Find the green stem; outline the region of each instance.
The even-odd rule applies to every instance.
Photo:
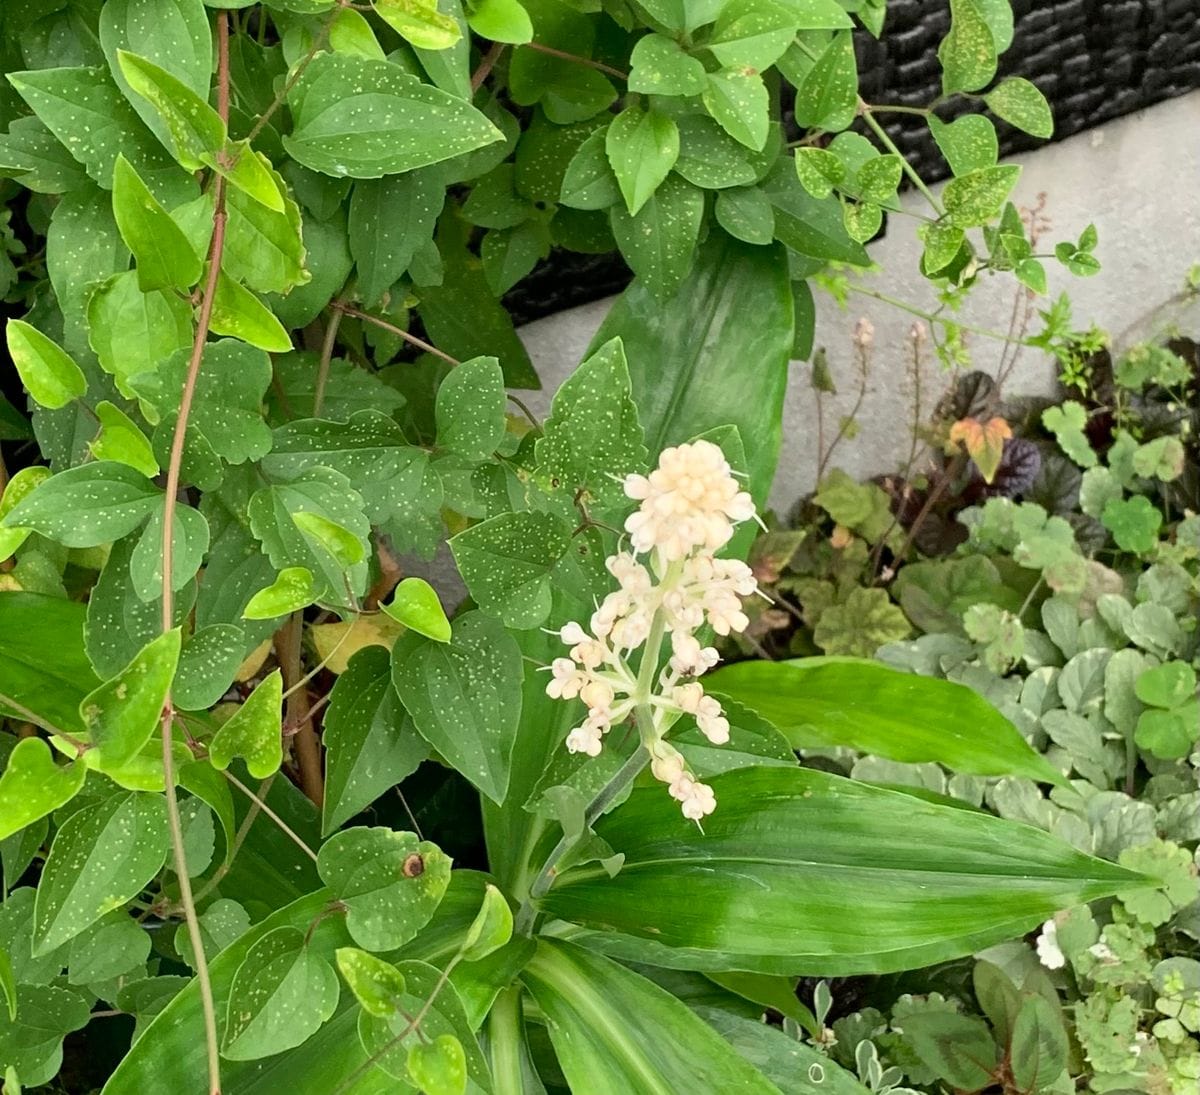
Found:
[[[872,107],[860,98],[858,108],[863,120],[889,152],[899,157],[903,170],[915,187],[926,199],[940,218],[944,212],[939,202],[881,125],[872,115]]]
[[[868,109],[873,113],[892,113],[916,115],[916,116],[927,117],[931,115],[932,111],[926,108],[911,107],[899,105],[887,104],[871,104]]]
[[[494,1090],[495,1095],[524,1095],[522,1068],[522,1035],[521,988],[516,984],[500,992],[489,1014],[487,1030]]]
[[[935,313],[919,308],[904,301],[876,290],[850,284],[849,290],[858,294],[872,297],[933,324],[950,327],[992,338],[1008,343],[1015,342],[1021,345],[1035,345],[1027,339],[1014,339],[1010,333],[982,327],[943,317]]]

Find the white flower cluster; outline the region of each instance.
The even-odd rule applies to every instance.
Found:
[[[641,707],[651,714],[638,727],[654,776],[666,784],[687,818],[698,821],[716,808],[712,789],[697,780],[676,748],[664,736],[681,715],[690,714],[710,743],[723,744],[729,741],[729,725],[719,703],[694,679],[717,664],[717,650],[701,645],[695,633],[706,624],[721,636],[744,630],[749,622],[740,600],[758,590],[748,565],[714,556],[732,537],[735,524],[755,516],[753,502],[739,487],[719,446],[702,440],[663,450],[658,467],[648,476],[630,475],[624,482],[625,493],[641,505],[625,522],[634,552],[618,552],[606,564],[619,586],[598,607],[586,628],[574,621],[559,632],[570,656],[554,659],[547,693],[554,698],[583,700],[588,715],[566,738],[568,750],[598,756],[605,735]],[[662,644],[669,639],[671,652],[665,665],[658,671]],[[642,649],[638,672],[630,666],[630,655]]]

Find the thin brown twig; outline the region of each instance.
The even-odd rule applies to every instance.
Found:
[[[317,855],[282,819],[270,806],[251,789],[230,772],[226,770],[223,774],[228,781],[256,804],[257,808],[273,821],[285,835],[289,837],[313,862],[317,862]]]
[[[470,87],[473,95],[480,88],[499,59],[505,47],[505,43],[493,42],[489,50],[482,58],[478,66],[470,78]]]
[[[307,691],[302,687],[294,692],[290,691],[286,703],[286,716],[289,722],[298,727],[293,739],[293,749],[298,768],[301,789],[318,808],[322,806],[324,794],[320,743],[313,725]],[[285,690],[289,690],[301,680],[303,613],[295,612],[275,634],[275,649],[282,673]]]
[[[313,409],[313,418],[319,418],[322,412],[333,353],[343,313],[340,309],[335,307],[326,327],[322,346],[314,388]]]
[[[531,41],[524,44],[524,48],[528,48],[543,54],[591,68],[624,81],[628,80],[628,73],[594,60]]]
[[[394,324],[344,303],[335,301],[331,306],[354,318],[370,323],[397,336],[424,351],[430,353],[455,366],[461,364],[459,360]]]
[[[270,119],[286,100],[288,95],[316,55],[323,48],[332,28],[332,23],[343,6],[339,4],[332,9],[329,17],[324,20],[306,54],[297,64],[283,86],[264,112],[259,117],[247,135],[246,140],[249,145],[268,123]]]
[[[38,725],[54,736],[62,739],[75,749],[77,758],[93,746],[89,743],[82,740],[50,723],[14,698],[0,692],[0,707],[5,707],[15,712],[30,723]]]

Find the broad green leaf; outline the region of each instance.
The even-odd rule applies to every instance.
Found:
[[[277,668],[270,673],[220,727],[209,745],[209,758],[216,769],[225,770],[235,757],[242,757],[251,776],[257,779],[264,779],[278,771],[282,762],[282,676]]]
[[[488,285],[495,296],[499,297],[506,293],[533,270],[537,263],[548,255],[553,241],[549,226],[542,220],[532,218],[511,229],[493,230],[485,235],[480,248],[484,274]]]
[[[483,793],[497,803],[504,801],[521,702],[517,686],[523,675],[520,650],[501,623],[475,611],[456,619],[452,639],[447,643],[429,640],[410,632],[397,641],[392,653],[392,683],[422,736]]]
[[[591,210],[606,209],[620,200],[620,190],[605,151],[606,130],[597,130],[582,143],[567,167],[563,180],[559,199],[562,204],[578,209]]]
[[[278,201],[280,209],[269,207],[253,196],[239,190],[226,191],[227,225],[222,264],[223,273],[257,293],[289,293],[295,288],[309,283],[311,275],[305,265],[306,257],[299,206],[289,193],[283,178],[272,169],[261,153],[242,156],[242,161],[258,163]],[[212,202],[206,196],[185,208],[199,224],[202,239],[207,237],[212,220]]]
[[[175,674],[181,643],[181,631],[177,628],[166,632],[146,646],[123,670],[87,695],[80,704],[80,716],[98,753],[102,768],[119,768],[128,763],[147,743],[161,722],[164,702]]]
[[[276,317],[251,291],[221,272],[218,277],[212,308],[210,328],[213,333],[232,336],[260,349],[276,353],[290,351],[292,347],[290,336]]]
[[[85,188],[87,184],[86,175],[78,163],[67,149],[40,119],[33,115],[13,119],[6,133],[0,135],[0,169],[4,174],[20,179],[21,185],[34,192],[58,194]]]
[[[687,54],[677,42],[663,35],[652,33],[638,39],[630,57],[631,70],[627,86],[629,90],[649,94],[680,96],[701,95],[705,88],[705,70],[700,60]]]
[[[729,1048],[728,1044],[678,999],[650,981],[618,963],[568,943],[542,939],[521,978],[548,1021],[547,1026],[557,1059],[574,1093],[627,1092],[666,1095],[697,1089],[769,1094],[778,1090],[763,1075]]]
[[[640,279],[660,298],[670,296],[686,276],[692,264],[703,218],[704,200],[702,192],[679,177],[669,176],[636,216],[631,216],[621,206],[614,206],[611,212],[612,229],[623,256]]]
[[[391,601],[380,607],[391,617],[421,635],[439,642],[449,642],[452,635],[451,627],[437,593],[425,579],[409,577],[402,580],[395,589]]]
[[[903,1039],[909,1049],[925,1067],[954,1088],[974,1091],[990,1085],[998,1063],[998,1051],[995,1040],[986,1023],[977,1017],[961,1015],[952,1012],[931,1010],[904,1017]]]
[[[451,1034],[441,1034],[429,1042],[413,1044],[409,1049],[406,1066],[409,1078],[427,1095],[462,1095],[466,1091],[468,1076],[465,1050],[458,1038]]]
[[[474,962],[486,957],[507,944],[513,935],[513,915],[507,900],[495,886],[487,884],[480,910],[464,938],[462,950],[463,961]]]
[[[280,926],[253,943],[233,978],[221,1043],[221,1055],[232,1060],[252,1060],[276,1054],[302,1044],[336,1011],[339,990],[336,974],[326,958],[310,950],[301,929]]]
[[[746,0],[742,3],[723,5],[706,45],[723,67],[732,68],[741,67],[764,72],[782,55],[794,38],[798,24],[797,16],[786,5],[765,0]],[[690,90],[684,94],[698,93]]]
[[[981,114],[966,114],[947,124],[931,113],[926,119],[931,135],[955,176],[963,176],[975,171],[995,167],[999,154],[999,145],[995,127],[990,120]]]
[[[719,191],[716,198],[715,215],[718,222],[731,236],[744,242],[759,245],[768,245],[774,240],[774,212],[769,200],[760,188],[754,187],[737,187]]]
[[[1053,1090],[1067,1065],[1068,1057],[1068,1038],[1060,1008],[1039,994],[1033,993],[1025,996],[1018,1011],[1013,1025],[1010,1055],[1013,1078],[1023,1091],[1040,1092]]]
[[[322,812],[322,833],[328,835],[414,772],[429,750],[391,688],[390,652],[380,647],[367,647],[355,654],[333,688],[330,705],[323,722],[323,740],[326,750],[326,781]]]
[[[206,157],[206,165],[224,177],[234,189],[226,194],[228,211],[231,199],[234,206],[241,207],[240,196],[244,195],[273,213],[287,212],[287,192],[281,176],[273,170],[269,159],[263,154],[252,150],[247,140],[227,142],[220,155]],[[357,16],[356,12],[345,10],[339,14],[345,16]]]
[[[1054,127],[1053,116],[1048,102],[1040,90],[1028,80],[1018,77],[1013,77],[1003,81],[984,96],[985,103],[993,113],[1022,131],[1038,138],[1047,139],[1053,136]]]
[[[311,543],[334,559],[342,569],[347,570],[363,562],[365,555],[365,549],[361,540],[353,532],[319,513],[308,511],[301,511],[292,515],[293,522]]]
[[[863,200],[880,204],[886,204],[894,199],[902,176],[903,162],[898,155],[890,154],[873,157],[859,168],[857,174],[857,183],[859,194]]]
[[[398,1013],[400,1000],[406,989],[405,979],[395,966],[357,947],[341,947],[336,952],[336,960],[338,968],[354,996],[366,1013],[378,1018],[388,1018]]]
[[[1158,531],[1163,521],[1162,512],[1144,495],[1139,494],[1127,499],[1113,498],[1106,503],[1101,518],[1103,524],[1112,534],[1117,546],[1123,550],[1141,554],[1151,551],[1158,539]]]
[[[38,888],[34,914],[34,954],[47,954],[74,937],[105,914],[120,907],[138,894],[158,873],[165,863],[168,847],[165,798],[157,794],[123,791],[73,813],[56,833]]]
[[[1200,733],[1200,702],[1193,701],[1171,710],[1152,709],[1143,711],[1138,718],[1135,730],[1135,742],[1142,749],[1162,759],[1180,759],[1190,754]]]
[[[550,513],[520,512],[499,515],[456,535],[449,541],[455,560],[472,597],[483,611],[502,620],[508,627],[522,629],[537,626],[546,620],[551,606],[551,574],[571,545],[570,527]]]
[[[728,69],[706,75],[706,87],[702,95],[704,105],[711,115],[730,136],[752,150],[761,150],[766,143],[770,125],[768,93],[760,75],[737,69]]]
[[[514,227],[522,223],[530,217],[534,208],[529,200],[515,192],[515,166],[511,163],[502,163],[476,181],[463,207],[463,214],[470,223],[483,227],[500,229]]]
[[[101,426],[100,434],[87,446],[97,460],[113,461],[127,465],[149,478],[156,476],[161,470],[150,442],[141,429],[126,413],[113,403],[103,399],[93,408]]]
[[[444,201],[445,189],[436,172],[417,170],[376,180],[364,179],[354,185],[349,207],[349,246],[358,274],[357,292],[366,306],[373,306],[408,268],[416,252],[430,240]]]
[[[179,592],[197,575],[209,545],[209,527],[201,511],[179,503],[173,510],[171,589]],[[165,503],[161,498],[159,505],[153,512],[132,553],[129,573],[135,592],[145,603],[160,599],[163,584],[162,561],[162,549],[164,538]]]
[[[13,508],[4,519],[4,526],[29,528],[68,547],[92,547],[118,539],[133,530],[160,505],[161,491],[145,476],[124,464],[108,461],[97,461],[63,471],[45,480]]]
[[[72,732],[81,732],[85,729],[79,715],[79,702],[99,681],[83,648],[84,606],[77,602],[28,592],[0,591],[0,711],[5,711],[3,696],[15,701],[26,710],[17,716],[26,720],[32,715],[39,724]]]
[[[958,255],[966,238],[964,230],[952,225],[941,223],[928,225],[924,234],[924,250],[922,256],[922,270],[928,276],[936,275],[952,263]]]
[[[471,460],[484,460],[494,452],[504,438],[506,429],[504,379],[497,358],[479,357],[462,363],[449,372],[438,387],[435,406],[438,445]]]
[[[999,215],[1021,171],[1018,165],[1003,165],[975,170],[951,180],[944,189],[942,196],[950,221],[957,226],[965,228],[982,225]]]
[[[283,138],[285,148],[299,163],[328,175],[373,178],[426,166],[500,140],[502,135],[484,115],[459,98],[424,84],[391,63],[338,54],[317,54],[288,96],[294,119],[293,133]]]
[[[204,166],[206,159],[213,159],[219,155],[226,142],[226,128],[217,112],[198,94],[168,71],[144,57],[117,48],[115,71],[119,71],[130,89],[148,103],[158,115],[166,132],[168,145],[177,162],[186,170],[195,171]]]
[[[803,126],[834,132],[846,129],[858,114],[858,75],[851,32],[841,30],[834,37],[796,89],[794,112],[797,123]]]
[[[646,455],[638,409],[631,395],[630,371],[621,339],[612,337],[593,350],[556,392],[542,437],[536,441],[535,452],[539,470],[559,487],[573,492],[583,490],[601,506],[621,505],[624,497],[620,479],[645,467]]]
[[[679,158],[673,170],[689,182],[703,188],[718,188],[755,183],[758,177],[758,157],[771,155],[770,145],[763,152],[753,152],[732,137],[712,118],[704,114],[697,113],[680,116],[677,121],[681,142]]]
[[[1137,698],[1147,705],[1168,709],[1179,706],[1195,695],[1196,687],[1196,674],[1189,664],[1181,661],[1171,661],[1146,670],[1137,677],[1134,688]]]
[[[533,28],[529,15],[518,0],[481,0],[472,6],[467,16],[468,23],[477,34],[492,41],[518,45],[528,43],[533,38]]]
[[[36,820],[49,814],[71,800],[83,785],[86,770],[82,764],[72,763],[62,766],[55,763],[50,749],[39,737],[21,739],[13,748],[0,780],[0,840],[5,840]]]
[[[383,20],[412,45],[427,50],[440,50],[447,49],[460,39],[461,33],[458,23],[452,18],[439,12],[436,0],[373,0],[374,10]]]
[[[172,701],[177,708],[187,711],[205,710],[215,705],[228,690],[244,658],[247,642],[244,629],[229,623],[217,623],[197,628],[183,645],[172,689]]]
[[[40,405],[53,409],[62,408],[87,391],[87,383],[82,371],[70,355],[49,338],[30,324],[20,320],[9,319],[6,328],[6,340],[10,356],[25,389]]]
[[[105,371],[113,375],[122,394],[132,397],[131,378],[135,375],[154,371],[177,351],[189,351],[193,341],[192,313],[189,304],[175,295],[156,290],[145,294],[138,288],[136,271],[129,271],[112,276],[98,285],[88,301],[87,314],[90,344]]]
[[[23,984],[16,986],[16,1021],[0,1023],[0,1059],[6,1066],[5,1089],[20,1095],[21,1088],[11,1082],[18,1076],[26,1089],[51,1083],[60,1070],[63,1056],[63,1038],[89,1024],[89,1006],[86,999],[78,993],[61,986]]]
[[[857,242],[866,243],[875,236],[882,226],[882,210],[878,205],[868,202],[846,202],[843,206],[843,219],[848,235]]]
[[[157,200],[133,167],[121,154],[117,156],[113,176],[113,213],[123,239],[135,257],[138,286],[143,292],[158,289],[177,289],[186,291],[200,279],[202,264],[187,238],[164,207]]]
[[[796,175],[807,192],[815,198],[822,199],[829,197],[833,192],[845,179],[846,169],[842,159],[828,149],[812,147],[797,148],[794,157]]]
[[[672,119],[655,111],[629,105],[610,123],[606,132],[605,145],[607,156],[630,214],[635,215],[646,203],[667,176],[678,157],[680,144],[677,126]]]
[[[312,573],[304,567],[286,567],[281,570],[272,584],[256,592],[249,600],[242,612],[243,618],[257,620],[278,618],[305,607],[316,600]]]
[[[943,94],[976,91],[990,82],[997,68],[998,45],[983,10],[984,0],[950,0],[951,22],[950,30],[939,46],[938,57],[943,70],[942,81]]]
[[[222,898],[211,903],[198,918],[206,957],[211,959],[244,934],[251,924],[249,915],[241,904],[230,899]],[[175,947],[180,958],[194,969],[196,964],[189,932],[185,931],[176,932]],[[228,786],[225,780],[220,780],[223,785]]]
[[[1099,461],[1085,432],[1088,416],[1084,405],[1069,399],[1060,405],[1048,407],[1042,414],[1042,425],[1054,435],[1060,447],[1072,461],[1084,468],[1093,468]]]
[[[75,985],[86,985],[119,977],[139,968],[143,969],[151,947],[150,934],[123,910],[109,914],[72,939],[70,943],[68,965],[68,982]]]
[[[1016,728],[982,697],[963,685],[896,671],[873,661],[836,658],[812,658],[786,662],[745,661],[706,675],[706,689],[729,697],[750,708],[781,730],[795,749],[845,747],[906,763],[937,762],[964,773],[994,776],[1013,775],[1062,784],[1062,776],[1028,745]]]
[[[635,791],[627,803],[596,825],[597,834],[626,859],[615,879],[594,864],[565,873],[541,904],[552,915],[599,931],[585,937],[588,944],[612,954],[671,967],[832,976],[909,969],[949,960],[1025,932],[1057,910],[1145,884],[1149,880],[1084,855],[1034,828],[806,769],[762,768],[733,771],[711,780],[718,804],[701,833],[679,815],[678,805],[658,787]]]
[[[10,1023],[16,1020],[18,1003],[17,996],[17,987],[13,972],[12,965],[8,952],[5,948],[0,948],[0,994],[4,996]]]
[[[419,840],[415,834],[386,829],[360,827],[337,833],[323,844],[318,855],[318,872],[335,897],[346,906],[346,928],[357,944],[370,951],[392,951],[413,939],[435,914],[450,881],[450,859],[434,844]]]
[[[842,262],[857,266],[869,266],[869,260],[863,246],[848,235],[844,226],[840,202],[834,197],[815,199],[800,181],[786,159],[782,159],[763,184],[763,189],[775,210],[776,238],[800,256],[824,261]]]

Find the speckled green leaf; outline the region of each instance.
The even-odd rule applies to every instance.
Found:
[[[316,599],[312,573],[304,567],[285,567],[276,577],[272,584],[258,591],[252,596],[242,612],[243,618],[256,620],[277,618],[306,607]]]
[[[84,985],[113,979],[144,967],[151,945],[151,935],[125,911],[110,913],[71,940],[68,961],[68,982],[74,985]]]
[[[355,184],[349,207],[349,245],[358,273],[358,293],[366,306],[373,306],[409,266],[418,249],[431,239],[435,223],[444,203],[445,189],[436,172],[417,170],[376,180],[361,180]]]
[[[794,157],[796,175],[807,192],[815,198],[822,199],[829,197],[845,177],[846,170],[842,159],[827,149],[812,147],[797,148]]]
[[[357,947],[342,947],[337,950],[335,955],[338,968],[355,998],[367,1013],[377,1018],[388,1018],[398,1013],[402,996],[406,988],[405,979],[395,966]]]
[[[21,739],[13,748],[0,780],[0,840],[4,840],[39,818],[47,815],[71,800],[83,785],[87,770],[79,763],[57,765],[50,749],[39,737]]]
[[[732,68],[740,67],[764,72],[783,54],[795,36],[799,21],[797,16],[786,3],[780,4],[767,0],[743,0],[738,4],[724,4],[706,44],[722,66]]]
[[[283,926],[268,932],[251,946],[232,980],[221,1044],[221,1055],[231,1060],[251,1060],[276,1054],[301,1044],[335,1012],[340,987],[331,963],[307,946],[304,933],[297,928]]]
[[[754,187],[739,187],[720,190],[716,197],[715,213],[718,223],[733,237],[752,244],[763,245],[771,243],[774,238],[774,212],[769,200],[761,189]]]
[[[396,588],[390,601],[380,607],[391,617],[417,633],[439,642],[448,642],[452,634],[451,626],[435,589],[423,579],[411,576],[402,580]]]
[[[184,711],[204,710],[216,704],[228,690],[243,659],[246,647],[246,637],[241,627],[228,623],[215,623],[197,629],[183,644],[172,690],[172,699],[175,706]]]
[[[1003,81],[984,96],[988,108],[999,117],[1026,133],[1039,138],[1048,139],[1053,136],[1054,125],[1052,112],[1046,98],[1036,86],[1024,78],[1014,77]]]
[[[982,225],[999,215],[1008,196],[1020,175],[1021,169],[1018,165],[1003,165],[971,171],[954,179],[946,185],[942,196],[951,223],[964,228]]]
[[[653,33],[638,39],[630,57],[631,70],[628,84],[629,90],[650,94],[681,96],[700,95],[705,87],[705,70],[700,60],[687,54],[676,41],[663,35]]]
[[[362,178],[376,178],[433,164],[502,139],[502,135],[484,115],[463,100],[421,82],[390,63],[352,56],[323,53],[316,56],[287,97],[295,120],[292,135],[282,138],[289,153],[302,164],[324,174]]]
[[[843,31],[836,34],[796,89],[795,118],[800,125],[830,131],[840,131],[849,126],[856,116],[858,99],[858,75],[851,32]]]
[[[98,460],[111,460],[128,465],[148,477],[159,475],[160,469],[149,440],[139,426],[120,408],[106,399],[98,403],[94,409],[101,426],[100,433],[88,446],[93,456]]]
[[[675,172],[696,186],[713,189],[754,183],[758,177],[757,155],[768,155],[770,151],[756,154],[731,136],[712,118],[704,114],[697,113],[680,116],[677,121],[681,141],[680,154],[674,168]]]
[[[694,257],[704,213],[704,193],[680,177],[671,175],[635,216],[630,216],[622,206],[614,206],[611,211],[612,230],[623,256],[637,275],[658,298],[664,299],[672,294],[690,270]]]
[[[118,48],[116,69],[133,92],[149,103],[161,120],[159,130],[179,164],[189,171],[200,170],[206,160],[217,156],[225,144],[226,128],[217,112],[199,95],[171,73],[142,56]]]
[[[503,374],[495,357],[478,357],[458,365],[444,378],[437,391],[435,409],[438,446],[472,460],[483,460],[493,453],[504,437],[506,399]]]
[[[520,683],[524,675],[520,652],[515,641],[500,622],[477,611],[456,618],[453,637],[449,643],[436,642],[410,632],[399,639],[392,650],[393,684],[423,737],[468,780],[493,801],[503,802],[507,788],[512,754],[521,707]]]
[[[94,805],[83,807],[68,818],[56,834],[39,883],[35,905],[33,934],[35,955],[46,954],[77,935],[105,914],[124,905],[155,877],[164,864],[168,849],[166,806],[162,795],[128,791],[117,793]]]
[[[974,91],[986,85],[995,73],[997,65],[997,43],[979,0],[950,0],[951,29],[938,48],[938,57],[943,69],[942,86],[944,95],[964,91]]]
[[[10,357],[26,390],[40,405],[53,409],[64,407],[87,390],[87,383],[82,371],[70,355],[56,343],[36,328],[21,320],[9,319],[6,328],[6,339]]]
[[[535,450],[539,470],[561,488],[586,490],[593,499],[604,505],[620,504],[623,494],[620,478],[644,468],[646,455],[637,409],[632,399],[629,370],[621,340],[615,337],[597,349],[577,367],[555,394],[542,437],[537,440]]]
[[[42,465],[33,465],[21,469],[11,476],[0,497],[0,561],[9,558],[25,541],[33,530],[18,526],[6,527],[2,521],[17,504],[43,482],[51,476],[50,469]]]
[[[123,239],[134,255],[139,288],[144,292],[156,289],[177,289],[186,291],[199,280],[203,264],[185,235],[125,157],[118,154],[113,173],[113,212]]]
[[[413,939],[435,914],[450,882],[450,858],[435,845],[419,839],[415,834],[379,827],[360,827],[337,833],[323,844],[318,855],[318,872],[335,897],[347,906],[346,925],[352,939],[368,951],[391,951]]]
[[[753,150],[761,150],[766,142],[770,125],[768,93],[760,75],[737,69],[730,69],[707,74],[707,84],[702,96],[705,107],[722,128],[740,143]]]
[[[927,226],[924,236],[924,249],[922,258],[923,270],[927,275],[933,275],[945,269],[957,256],[965,239],[965,230],[949,224],[938,223]]]
[[[962,176],[974,171],[995,166],[999,155],[998,137],[993,123],[982,114],[967,114],[947,124],[931,114],[926,118],[931,134],[955,176]]]
[[[208,550],[210,537],[208,523],[199,510],[187,505],[177,504],[173,516],[173,530],[172,589],[177,591],[185,587],[196,575]],[[153,512],[134,549],[130,562],[130,575],[135,592],[145,603],[161,598],[163,581],[162,562],[165,504],[161,503]]]
[[[180,629],[172,629],[149,643],[118,673],[87,695],[80,703],[80,715],[98,753],[101,768],[121,768],[142,750],[160,724],[164,702],[175,673],[181,645]]]
[[[242,156],[245,162],[257,162],[277,196],[280,208],[270,208],[251,195],[239,190],[228,190],[226,198],[227,224],[222,266],[223,272],[258,293],[289,293],[293,288],[307,284],[310,280],[302,234],[301,212],[281,176],[258,154]],[[212,206],[207,196],[188,208],[199,223],[202,238],[207,238],[212,220]]]
[[[78,993],[60,986],[20,984],[16,989],[17,1019],[11,1023],[0,1023],[0,1058],[28,1089],[52,1082],[61,1067],[64,1037],[90,1023],[88,1002]]]
[[[882,209],[872,202],[846,202],[843,206],[843,221],[849,236],[857,242],[865,243],[874,237],[882,225]]]
[[[244,758],[249,772],[255,779],[263,779],[278,771],[282,761],[282,676],[277,668],[269,674],[227,720],[221,725],[209,746],[209,756],[214,767],[224,771],[236,756]]]
[[[563,204],[573,208],[587,210],[599,210],[606,209],[620,200],[620,190],[605,151],[606,130],[598,130],[584,141],[568,165],[564,176],[559,200]]]
[[[250,290],[222,273],[218,277],[216,290],[213,300],[210,328],[214,334],[233,336],[251,345],[270,352],[285,352],[293,349],[290,336],[276,317]]]
[[[606,132],[605,145],[607,156],[630,214],[636,214],[646,203],[667,176],[679,155],[679,134],[675,122],[667,116],[652,110],[647,111],[635,106],[629,106],[610,123]]]
[[[328,555],[345,571],[362,563],[366,556],[366,549],[361,539],[347,528],[319,513],[311,511],[299,511],[291,515],[292,521],[314,548]]]
[[[474,600],[483,611],[502,620],[509,627],[523,629],[538,626],[546,620],[552,600],[551,573],[570,547],[570,528],[552,513],[517,512],[499,515],[458,534],[449,541],[460,572]]]
[[[436,0],[373,0],[373,6],[377,14],[399,34],[413,45],[423,49],[440,51],[448,48],[460,39],[461,31],[456,20],[439,12]]]

